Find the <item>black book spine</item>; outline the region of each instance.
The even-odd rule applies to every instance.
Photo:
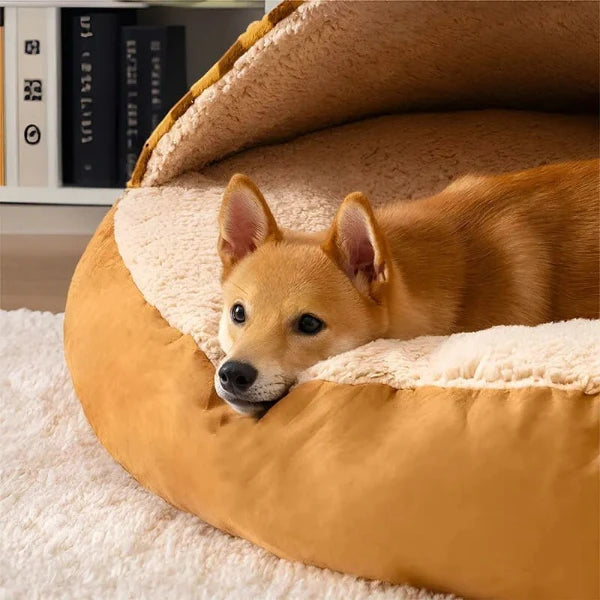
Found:
[[[119,145],[120,149],[119,158],[119,171],[121,184],[126,183],[130,178],[138,156],[146,139],[152,131],[150,99],[150,40],[155,30],[160,28],[152,26],[134,26],[123,28],[121,34],[121,79],[122,85],[127,75],[127,68],[133,66],[134,56],[133,52],[135,47],[135,78],[131,72],[131,85],[121,86],[121,99],[119,109]],[[129,57],[125,48],[123,44],[128,45],[129,49]]]
[[[121,31],[120,50],[120,88],[118,141],[119,145],[119,163],[118,168],[120,184],[124,185],[131,177],[139,153],[144,140],[142,131],[144,126],[142,121],[141,108],[143,101],[140,85],[140,79],[142,75],[140,71],[140,54],[142,43],[136,27],[123,27]]]
[[[72,30],[73,125],[72,137],[73,184],[86,187],[109,187],[117,185],[117,116],[119,16],[115,13],[83,13],[73,17]]]
[[[61,134],[62,156],[62,181],[64,185],[73,185],[74,178],[73,161],[74,122],[73,99],[74,95],[73,66],[73,32],[74,20],[71,10],[61,9],[61,49],[62,71],[61,94],[62,98],[61,107]]]
[[[122,184],[130,179],[135,163],[144,143],[171,107],[186,92],[185,37],[185,28],[181,26],[134,26],[121,28],[121,88],[119,108],[119,173]]]
[[[173,105],[187,90],[186,79],[185,30],[184,26],[170,26],[159,29],[150,41],[151,105],[151,120],[153,129],[158,125]]]

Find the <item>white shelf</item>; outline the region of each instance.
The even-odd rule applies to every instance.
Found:
[[[0,187],[0,204],[10,203],[19,204],[84,205],[110,206],[124,192],[121,188],[100,188],[66,187],[53,188],[39,187]]]
[[[145,3],[146,6],[156,6],[178,8],[202,9],[215,8],[235,9],[238,8],[259,8],[264,10],[265,4],[265,0],[192,0],[172,0],[168,1],[162,0],[148,0]],[[126,5],[131,3],[127,0],[123,0]]]
[[[5,0],[0,2],[0,6],[9,7],[48,7],[81,8],[143,8],[148,5],[144,2],[124,2],[121,0],[89,0],[85,1],[71,0]]]
[[[152,6],[179,8],[224,8],[228,9],[245,8],[263,8],[265,0],[195,0],[191,2],[187,0],[149,0],[145,2],[141,1],[117,0],[6,0],[0,2],[0,6],[11,7],[38,7],[93,8],[144,8]]]

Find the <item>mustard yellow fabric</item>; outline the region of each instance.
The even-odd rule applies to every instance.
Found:
[[[472,597],[519,599],[552,598],[595,599],[599,597],[599,490],[598,467],[600,398],[576,392],[545,388],[482,390],[427,388],[397,391],[384,385],[347,386],[315,381],[299,386],[260,421],[238,416],[220,403],[212,388],[213,366],[190,338],[170,327],[139,293],[117,251],[113,230],[113,209],[102,223],[77,268],[69,294],[65,324],[66,355],[78,397],[91,424],[103,445],[138,481],[177,507],[194,513],[215,526],[248,539],[281,556],[367,577],[412,584]]]
[[[595,600],[600,598],[600,499],[599,468],[600,397],[546,387],[502,390],[428,387],[400,391],[378,384],[349,386],[318,381],[301,384],[259,421],[236,415],[214,395],[214,367],[191,338],[172,328],[139,292],[120,256],[114,239],[113,208],[101,225],[77,267],[69,294],[65,319],[65,352],[77,394],[87,417],[103,446],[143,485],[179,507],[232,534],[243,536],[280,556],[370,578],[416,585],[474,598]],[[199,95],[231,70],[236,61],[280,21],[293,13],[303,1],[287,0],[262,20],[252,24],[217,64],[190,89],[155,130],[142,151],[129,186],[140,187],[152,150]]]

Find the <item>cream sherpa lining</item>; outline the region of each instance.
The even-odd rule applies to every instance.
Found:
[[[546,324],[535,327],[513,326],[501,326],[478,332],[435,337],[423,337],[403,342],[381,339],[317,364],[303,373],[299,379],[299,383],[313,379],[352,384],[373,383],[386,384],[396,389],[412,389],[424,386],[475,388],[493,388],[550,387],[581,390],[588,394],[600,393],[600,320],[575,319],[570,321]]]
[[[362,188],[376,205],[402,198],[421,197],[438,191],[457,175],[472,171],[501,172],[566,159],[594,157],[598,147],[597,121],[592,117],[519,112],[482,111],[442,114],[423,114],[382,117],[319,132],[282,145],[252,149],[205,169],[202,174],[188,174],[164,187],[129,189],[118,206],[115,217],[115,237],[120,253],[137,286],[149,303],[155,306],[172,327],[190,334],[213,362],[221,358],[217,335],[221,307],[220,264],[216,251],[217,217],[224,186],[233,172],[246,172],[258,182],[281,225],[302,230],[323,229],[327,227],[341,199],[349,192]],[[381,374],[382,366],[402,355],[404,345],[399,345],[399,356],[392,348],[394,341],[381,344],[390,353],[372,368],[379,376],[370,380],[405,386],[404,375],[390,367],[388,374]],[[339,357],[309,372],[316,378],[341,378]],[[565,369],[563,384],[586,387],[582,377]],[[456,379],[451,374],[434,376],[433,372],[421,381]],[[359,370],[345,375],[343,381],[364,379]],[[559,384],[551,373],[540,380]],[[488,385],[486,378],[476,377],[477,385]],[[352,364],[354,354],[346,358]]]
[[[593,2],[477,2],[343,1],[315,0],[299,7],[237,60],[233,69],[201,94],[153,149],[142,185],[160,185],[186,171],[198,169],[240,149],[289,138],[302,133],[372,115],[404,111],[488,107],[577,111],[583,106],[592,111],[597,108],[598,40],[598,5]]]

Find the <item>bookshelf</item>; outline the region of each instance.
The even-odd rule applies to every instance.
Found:
[[[211,8],[237,9],[246,8],[265,9],[265,0],[153,0],[141,1],[119,0],[48,0],[6,0],[0,3],[0,6],[39,7],[74,8],[78,7],[89,8],[146,8],[151,6],[180,7],[193,9],[202,8],[206,9]],[[281,0],[266,0],[267,4],[276,5]]]
[[[63,73],[61,51],[61,10],[66,8],[121,9],[136,9],[138,23],[142,25],[185,25],[187,56],[186,64],[187,82],[189,86],[210,67],[234,41],[250,22],[262,18],[264,12],[272,9],[280,0],[222,0],[168,1],[90,0],[79,2],[75,0],[18,0],[0,2],[0,7],[4,8],[5,23],[4,30],[4,115],[5,131],[4,148],[6,185],[0,187],[0,205],[87,206],[111,206],[121,193],[122,187],[93,187],[63,184],[61,105],[64,100],[61,96]],[[47,9],[46,36],[48,46],[57,49],[47,55],[46,75],[50,83],[45,99],[47,114],[47,163],[42,167],[48,171],[47,183],[43,185],[19,185],[19,146],[23,125],[16,116],[19,111],[17,60],[18,49],[17,28],[11,25],[11,20],[18,10],[29,7]]]

